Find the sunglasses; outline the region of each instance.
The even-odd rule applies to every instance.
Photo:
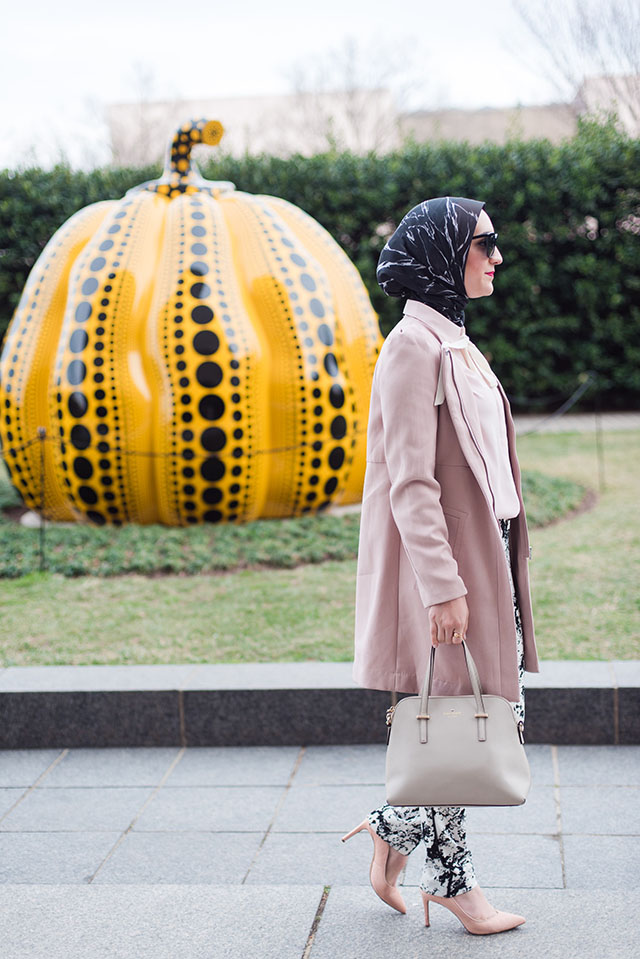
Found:
[[[487,257],[491,257],[495,251],[497,244],[498,232],[488,232],[483,234],[479,234],[473,237],[473,241],[477,240],[484,246]]]

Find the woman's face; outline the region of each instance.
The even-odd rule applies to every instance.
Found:
[[[467,295],[470,299],[491,295],[493,291],[493,282],[496,266],[502,263],[502,257],[497,246],[491,256],[487,256],[484,243],[476,239],[476,236],[495,231],[489,215],[483,209],[478,219],[466,262],[464,277],[464,282]]]

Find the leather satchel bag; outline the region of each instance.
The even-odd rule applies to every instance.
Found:
[[[483,694],[476,665],[464,641],[461,646],[474,695],[464,696],[431,696],[431,690],[436,648],[432,647],[421,695],[403,698],[386,713],[389,733],[386,761],[386,795],[388,804],[419,806],[443,805],[462,806],[500,806],[519,805],[525,802],[530,786],[530,771],[524,748],[524,724],[518,721],[509,702],[501,696]]]

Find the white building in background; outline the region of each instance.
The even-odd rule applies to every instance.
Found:
[[[332,93],[303,93],[287,95],[111,104],[107,110],[113,162],[121,166],[156,163],[163,157],[166,146],[173,133],[186,119],[204,117],[220,120],[226,130],[220,149],[232,155],[265,153],[284,157],[296,153],[307,156],[327,150],[330,146],[359,153],[388,151],[398,147],[409,137],[418,142],[445,140],[501,143],[511,138],[533,139],[543,137],[555,142],[574,135],[579,116],[589,113],[615,110],[624,129],[633,136],[640,136],[640,76],[628,77],[598,77],[585,80],[572,103],[505,108],[420,110],[409,113],[399,112],[388,90],[355,90]]]
[[[167,143],[175,131],[186,119],[204,117],[219,120],[226,130],[220,146],[221,151],[234,155],[266,153],[277,157],[298,153],[308,156],[325,150],[333,143],[338,148],[365,154],[368,150],[387,151],[401,142],[398,133],[399,117],[391,92],[384,90],[354,90],[348,92],[224,98],[123,104],[112,104],[107,109],[107,119],[111,138],[113,162],[123,166],[157,162],[163,157]]]

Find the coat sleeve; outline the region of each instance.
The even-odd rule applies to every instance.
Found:
[[[440,348],[436,338],[419,335],[401,322],[385,343],[376,367],[377,387],[379,391],[383,431],[384,455],[389,475],[391,511],[405,551],[414,572],[422,603],[426,607],[465,595],[467,590],[460,576],[448,539],[447,525],[440,498],[440,486],[435,477],[435,462],[438,421],[438,407],[434,406],[440,362]]]

